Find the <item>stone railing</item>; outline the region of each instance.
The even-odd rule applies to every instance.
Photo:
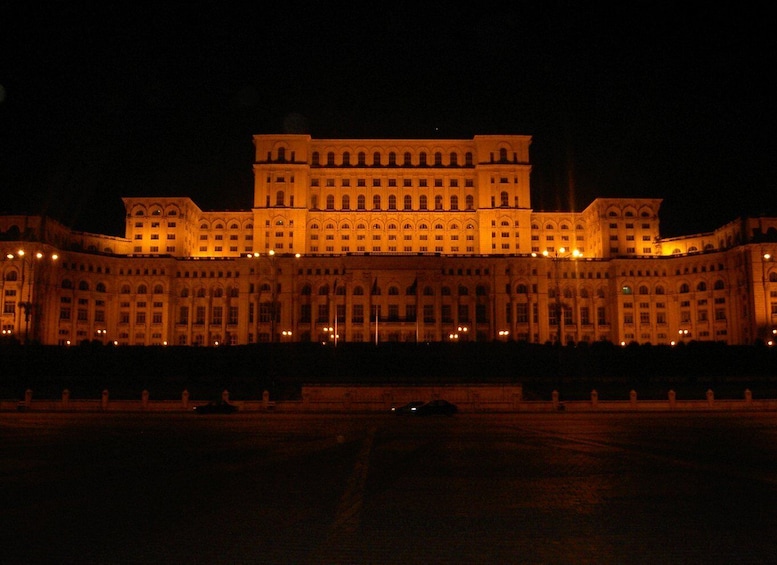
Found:
[[[254,413],[266,412],[361,413],[389,412],[391,408],[415,400],[427,401],[441,397],[457,405],[461,413],[598,412],[703,411],[754,411],[777,410],[777,399],[754,399],[751,391],[746,388],[741,399],[716,399],[713,390],[707,390],[703,399],[677,399],[675,391],[670,390],[664,400],[639,400],[636,391],[630,391],[628,400],[601,400],[596,390],[592,390],[587,400],[560,401],[558,391],[553,391],[550,400],[524,400],[520,385],[382,386],[327,385],[306,386],[302,388],[302,400],[272,401],[266,390],[259,400],[230,400],[229,391],[223,390],[221,399],[235,405],[239,412]],[[188,391],[184,390],[179,400],[153,400],[145,389],[137,400],[111,399],[109,390],[103,390],[99,399],[72,399],[68,390],[64,390],[60,399],[35,399],[32,390],[27,390],[23,400],[0,400],[0,411],[121,412],[134,412],[145,411],[162,412],[189,411],[205,402],[190,399]]]

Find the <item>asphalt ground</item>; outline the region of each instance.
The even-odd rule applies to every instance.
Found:
[[[235,564],[528,563],[774,563],[777,547],[777,413],[546,414],[460,414],[453,416],[247,414],[200,416],[194,414],[0,413],[0,557],[4,563],[148,564],[153,563]]]

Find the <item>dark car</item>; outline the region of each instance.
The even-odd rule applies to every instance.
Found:
[[[231,414],[237,412],[238,407],[226,401],[212,401],[207,404],[194,407],[194,411],[198,414]]]
[[[425,404],[425,401],[412,401],[398,407],[392,407],[391,412],[395,414],[411,414],[415,412],[417,408]]]
[[[415,408],[413,413],[417,415],[452,415],[458,412],[458,409],[456,405],[443,399],[436,399]]]

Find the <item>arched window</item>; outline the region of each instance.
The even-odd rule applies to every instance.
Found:
[[[508,193],[507,191],[503,191],[501,192],[500,193],[500,205],[503,207],[508,207],[509,205],[509,198]]]
[[[318,295],[322,296],[330,294],[329,293],[329,285],[325,284],[319,287]]]
[[[435,210],[441,210],[443,209],[442,200],[442,196],[440,195],[436,195],[434,201],[435,199]]]
[[[680,286],[679,291],[681,293],[688,293],[690,290],[689,285],[685,283],[684,283]]]
[[[205,296],[205,289],[202,287],[201,287],[197,289],[197,291],[196,296],[199,298],[204,298]]]
[[[649,294],[649,290],[647,286],[643,285],[641,285],[638,290],[639,294],[641,295],[645,295]]]
[[[223,289],[221,288],[215,288],[213,292],[213,296],[216,298],[220,298],[223,297]]]
[[[479,296],[485,296],[487,295],[486,288],[484,285],[477,285],[476,288],[476,295]]]
[[[355,286],[353,290],[353,295],[356,296],[363,296],[364,292],[363,287],[361,286]]]
[[[365,210],[366,206],[365,197],[364,195],[358,195],[357,198],[357,209],[360,210]]]
[[[427,210],[428,208],[428,199],[426,195],[420,195],[419,198],[419,209],[422,210]]]
[[[465,198],[465,202],[466,210],[473,210],[474,208],[474,197],[471,195],[467,195]]]
[[[305,284],[302,288],[301,291],[301,295],[306,296],[310,296],[311,294],[311,287],[309,284]]]
[[[454,195],[453,194],[450,198],[450,209],[453,210],[458,210],[458,196]]]
[[[342,198],[342,203],[341,205],[343,210],[349,210],[350,208],[350,199],[349,195],[343,195]]]
[[[707,287],[706,282],[702,281],[698,283],[696,289],[698,291],[706,291],[707,289]]]
[[[441,289],[441,296],[449,296],[451,295],[451,291],[450,287],[446,286],[442,286]]]
[[[396,196],[392,194],[393,195],[389,195],[388,202],[388,209],[391,210],[396,210],[397,208]]]
[[[79,282],[78,286],[78,290],[81,291],[88,291],[89,289],[89,285],[87,281],[83,281],[83,280]]]
[[[180,293],[180,297],[185,298],[187,298],[189,295],[189,289],[185,287],[181,289]]]
[[[463,285],[459,285],[458,288],[458,295],[461,296],[466,296],[470,293],[468,293],[468,289],[467,287]]]
[[[333,210],[334,208],[334,195],[327,195],[326,200],[326,209],[329,210]]]
[[[391,285],[388,290],[388,294],[391,296],[395,296],[399,295],[399,291],[398,287]]]
[[[154,286],[153,290],[153,294],[163,294],[164,290],[162,285],[160,284],[158,284]]]
[[[120,293],[123,294],[131,294],[131,290],[129,285],[128,284],[124,284],[121,288]],[[70,283],[71,282],[67,280],[63,281],[63,287],[66,288],[72,288],[72,283]],[[65,287],[65,283],[69,284],[69,286]]]
[[[138,294],[142,295],[147,294],[147,286],[144,284],[142,284],[138,286],[137,293]]]
[[[528,289],[527,285],[523,284],[519,284],[516,288],[516,293],[519,294],[526,294],[528,293]]]
[[[105,293],[106,291],[106,286],[104,283],[100,282],[96,284],[96,291],[101,293]]]
[[[378,195],[374,195],[373,198],[373,209],[376,210],[380,210],[381,208],[381,197]]]
[[[403,209],[406,210],[411,210],[412,208],[412,196],[410,195],[405,195],[403,199]]]
[[[434,296],[434,291],[432,287],[430,286],[425,286],[423,290],[423,295],[426,296]]]

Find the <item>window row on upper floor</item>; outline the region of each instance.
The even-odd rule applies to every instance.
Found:
[[[712,290],[724,290],[726,287],[725,282],[721,279],[716,279],[712,285]],[[683,294],[691,292],[691,286],[687,283],[681,283],[677,288],[679,293]],[[704,281],[700,281],[695,286],[695,291],[700,292],[709,290],[708,284]],[[637,289],[637,294],[642,295],[651,294],[650,288],[646,285],[640,285]],[[623,285],[621,289],[622,294],[627,295],[635,293],[633,287],[629,285]],[[652,293],[658,295],[662,295],[666,293],[666,288],[662,285],[656,285]]]
[[[345,222],[338,225],[331,223],[326,223],[323,229],[330,230],[351,230],[351,223]],[[428,224],[422,222],[416,226],[410,223],[405,223],[401,226],[403,230],[416,230],[414,229],[425,230],[430,229]],[[384,226],[380,221],[371,225],[372,230],[383,230]],[[398,224],[391,222],[384,227],[389,230],[396,230],[399,228]],[[435,223],[432,229],[439,230],[443,230],[447,228],[441,223]],[[449,225],[447,229],[452,230],[459,230],[459,224],[454,222]],[[356,226],[356,230],[367,230],[367,225],[359,222]],[[321,227],[318,223],[311,223],[309,229],[315,231]],[[474,230],[476,226],[472,223],[466,223],[466,230]]]
[[[401,162],[398,158],[397,152],[391,151],[386,155],[386,159],[384,163],[382,153],[378,151],[373,152],[372,159],[368,165],[366,152],[357,152],[355,162],[353,162],[349,151],[345,151],[336,156],[335,152],[326,152],[325,161],[321,160],[321,155],[318,151],[314,151],[311,156],[311,166],[347,166],[367,167],[394,166],[411,167],[415,166],[422,167],[433,166],[440,167],[444,166],[455,167],[462,166],[473,167],[473,152],[465,152],[462,164],[458,152],[450,152],[447,156],[447,162],[443,163],[443,152],[435,152],[431,163],[429,162],[427,152],[422,151],[415,155],[408,151],[403,153]]]
[[[412,195],[405,195],[402,199],[402,209],[408,211],[415,210],[429,210],[429,198],[425,195],[419,196],[416,203],[418,208],[413,207],[414,203]],[[399,210],[397,195],[389,195],[386,200],[387,204],[387,210]],[[373,195],[371,210],[383,210],[383,200],[380,195]],[[367,200],[364,195],[357,195],[355,210],[363,211],[367,209],[366,204]],[[340,200],[341,210],[351,210],[351,196],[343,195]],[[464,200],[464,210],[474,210],[474,199],[473,195],[467,195]],[[325,205],[325,210],[335,210],[335,199],[334,195],[327,195]],[[449,198],[449,210],[459,210],[459,197],[454,195]],[[442,196],[438,195],[434,197],[434,210],[443,210],[444,201]],[[310,210],[320,210],[318,195],[312,195],[310,202]],[[280,192],[276,198],[276,205],[283,201],[283,196]]]

